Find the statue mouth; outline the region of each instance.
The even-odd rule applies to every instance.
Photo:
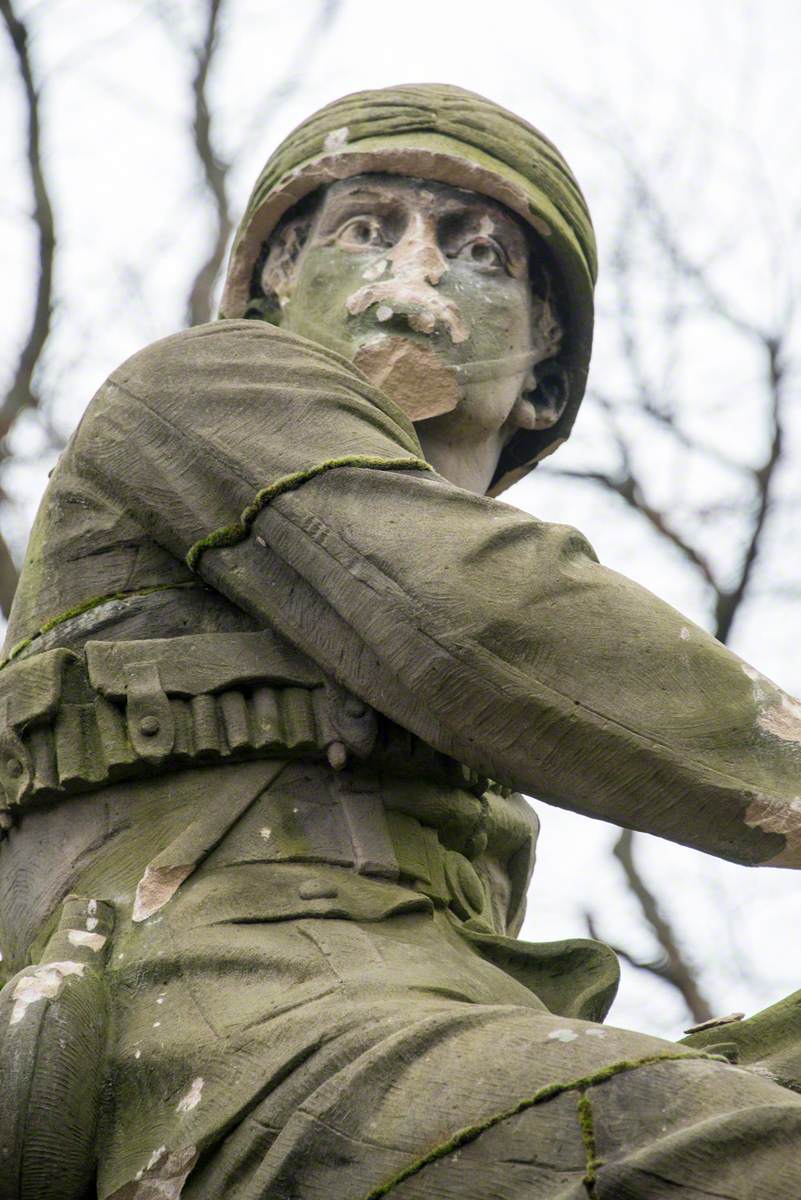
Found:
[[[442,295],[425,282],[407,282],[396,278],[380,282],[367,283],[349,296],[346,302],[347,311],[353,316],[360,315],[376,305],[376,319],[382,323],[401,316],[412,330],[430,336],[440,327],[446,332],[453,344],[465,342],[470,337],[470,331],[456,303]]]

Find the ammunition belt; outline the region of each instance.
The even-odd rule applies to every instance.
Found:
[[[130,778],[215,763],[265,757],[326,759],[338,770],[350,759],[374,762],[392,772],[426,777],[481,792],[488,782],[382,718],[356,697],[324,677],[308,660],[267,632],[212,634],[126,642],[88,642],[83,655],[60,647],[8,665],[0,680],[0,835],[13,824],[14,810]]]

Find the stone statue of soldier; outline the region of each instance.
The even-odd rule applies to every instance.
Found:
[[[702,1197],[796,1200],[801,1193],[801,1062],[797,995],[749,1020],[702,1032],[680,1045],[602,1025],[618,979],[612,951],[587,939],[535,946],[518,941],[538,822],[516,788],[554,804],[656,834],[740,863],[801,867],[801,708],[671,607],[601,565],[575,530],[541,523],[494,498],[566,440],[580,404],[590,354],[595,248],[586,202],[560,153],[537,130],[487,100],[451,87],[420,85],[348,96],[311,117],[284,141],[259,178],[233,248],[220,321],[171,336],[133,356],[99,390],[52,476],[31,539],[0,672],[0,939],[8,978],[0,997],[0,1195],[6,1200],[366,1200]]]

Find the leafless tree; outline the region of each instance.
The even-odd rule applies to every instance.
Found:
[[[787,429],[797,325],[792,282],[776,270],[774,313],[761,323],[739,307],[738,298],[715,281],[716,255],[700,261],[686,246],[681,224],[662,201],[658,183],[641,165],[624,136],[618,133],[613,149],[623,177],[623,199],[607,274],[612,290],[613,319],[619,334],[617,357],[622,384],[616,393],[594,388],[589,398],[606,425],[612,461],[596,468],[549,468],[553,473],[611,493],[684,560],[685,566],[702,584],[709,601],[709,628],[723,643],[729,642],[736,620],[752,597],[772,522],[784,501],[777,492],[780,473],[788,466]],[[751,422],[737,454],[699,433],[699,420],[689,421],[691,405],[676,383],[676,356],[681,354],[682,336],[699,316],[718,325],[720,335],[749,353],[756,365],[756,378],[743,381],[750,394]],[[637,864],[636,835],[623,829],[612,851],[659,953],[647,961],[618,944],[615,948],[624,960],[675,987],[696,1023],[712,1017],[712,1005],[701,985],[698,973],[656,894]],[[649,431],[711,467],[731,482],[728,498],[716,506],[703,497],[696,500],[680,478],[676,482],[669,505],[654,498],[648,467],[654,458],[640,451]],[[731,552],[721,555],[710,550],[710,533],[723,516],[733,531]],[[773,255],[781,234],[767,223],[762,232]],[[656,367],[648,342],[662,347],[662,368]],[[586,916],[591,933],[598,933],[599,917],[596,912]],[[647,242],[650,271],[642,257],[643,242]],[[707,425],[713,429],[720,416],[711,415]],[[722,254],[733,252],[725,240]]]

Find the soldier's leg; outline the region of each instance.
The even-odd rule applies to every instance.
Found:
[[[796,1200],[801,1193],[801,1097],[765,1078],[717,1060],[676,1057],[693,1052],[658,1039],[514,1006],[469,1005],[456,1001],[391,1006],[361,997],[356,988],[338,998],[351,1032],[338,1046],[324,1046],[257,1106],[186,1188],[187,1200],[222,1194],[239,1199],[363,1200],[385,1194],[408,1200],[457,1197],[461,1200],[565,1200],[589,1196],[605,1200],[717,1197],[745,1200]]]
[[[137,1161],[145,1182],[159,1182],[173,1155],[197,1155],[180,1194],[187,1200],[361,1200],[384,1193],[406,1200],[436,1197],[481,1200],[724,1196],[737,1200],[796,1200],[801,1193],[801,1097],[769,1080],[658,1039],[547,1013],[523,988],[472,953],[443,915],[430,912],[402,887],[361,879],[333,867],[256,865],[200,875],[164,909],[161,922],[142,929],[136,997],[121,1023],[128,1031],[118,1042],[119,1137],[132,1177]],[[251,912],[288,906],[283,921],[227,920],[247,904]],[[114,1174],[125,1177],[118,1157]]]

